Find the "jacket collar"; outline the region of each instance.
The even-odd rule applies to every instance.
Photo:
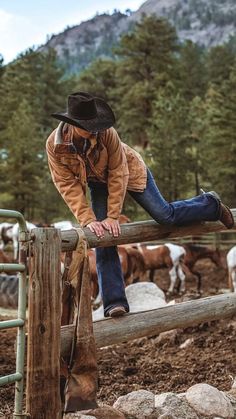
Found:
[[[63,144],[63,129],[65,124],[64,122],[60,122],[57,128],[55,133],[54,144],[55,146],[59,144]]]
[[[60,122],[57,128],[56,128],[54,140],[54,151],[58,153],[71,153],[71,154],[75,153],[73,146],[71,146],[71,143],[69,143],[65,142],[63,136],[63,132],[65,128],[66,124],[65,122]],[[94,137],[89,140],[91,144],[91,146],[88,151],[88,155],[90,153],[93,148],[97,145],[97,139],[98,138]]]

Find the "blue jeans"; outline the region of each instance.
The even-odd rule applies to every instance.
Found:
[[[113,246],[105,248],[96,248],[96,264],[100,291],[102,295],[105,317],[110,309],[118,305],[123,305],[128,313],[129,307],[125,293],[125,286],[118,252],[116,246]],[[92,207],[98,221],[101,221],[107,218],[107,206],[108,190],[106,184],[97,182],[89,182],[88,185],[90,190]]]
[[[177,201],[169,203],[163,198],[149,169],[147,169],[147,184],[146,189],[142,192],[134,192],[130,191],[129,193],[138,204],[156,221],[161,224],[166,224],[185,225],[199,221],[215,221],[219,219],[220,215],[220,204],[218,200],[210,194],[206,193],[190,199]]]
[[[198,221],[214,221],[219,219],[220,213],[220,204],[217,199],[208,193],[189,199],[168,203],[162,196],[149,169],[147,169],[147,182],[146,189],[142,192],[135,192],[129,191],[129,193],[137,203],[141,205],[146,212],[156,221],[161,224],[169,224],[184,225]],[[124,280],[118,253],[116,246],[104,248],[96,248],[96,259],[99,287],[102,294],[105,317],[111,308],[117,305],[123,305],[129,312],[129,308],[124,289]],[[101,221],[107,217],[107,206],[108,190],[106,184],[97,182],[89,182],[88,185],[90,189],[92,206],[94,212],[98,220]]]

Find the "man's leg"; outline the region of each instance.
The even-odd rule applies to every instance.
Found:
[[[101,289],[104,308],[105,317],[111,309],[118,306],[123,306],[128,313],[129,308],[125,293],[124,284],[124,280],[117,248],[115,245],[111,247],[101,248],[96,248],[96,262],[100,291]],[[97,182],[89,182],[89,185],[91,196],[92,207],[98,221],[104,220],[107,216],[107,202],[108,194],[107,185]]]
[[[199,221],[214,221],[219,219],[220,213],[220,202],[210,193],[206,193],[195,197],[191,199],[177,201],[170,203],[166,202],[161,194],[149,169],[147,169],[147,184],[146,189],[142,192],[135,192],[129,191],[129,193],[150,215],[154,220],[161,224],[170,224],[183,225]]]

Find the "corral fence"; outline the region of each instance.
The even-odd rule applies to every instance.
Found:
[[[198,245],[203,246],[207,246],[224,251],[229,250],[232,246],[236,245],[236,232],[231,230],[224,230],[226,231],[215,232],[199,235],[191,235],[183,237],[174,238],[170,241],[179,245],[183,245],[189,243]],[[166,243],[166,240],[159,240],[157,244],[162,244]]]
[[[78,230],[61,231],[51,228],[34,229],[31,235],[29,293],[29,310],[27,352],[27,367],[26,414],[15,414],[15,417],[29,417],[35,419],[41,418],[48,419],[61,419],[60,376],[60,357],[67,358],[71,356],[72,350],[76,345],[76,333],[78,326],[84,322],[83,313],[79,311],[78,324],[61,326],[61,284],[60,261],[61,251],[75,251],[78,241]],[[120,318],[112,319],[104,319],[93,324],[93,334],[97,347],[110,345],[146,336],[153,336],[161,332],[177,328],[185,328],[206,321],[222,319],[236,314],[236,292],[200,299],[145,312],[130,314]],[[81,236],[85,237],[89,247],[108,247],[114,245],[163,240],[168,241],[178,238],[222,231],[223,225],[219,222],[198,223],[183,227],[171,226],[161,226],[153,221],[147,221],[121,225],[121,236],[115,238],[106,233],[104,238],[99,239],[86,228],[81,231]],[[82,335],[81,351],[78,356],[84,359],[88,355],[82,352],[85,348]],[[83,278],[84,283],[89,281],[89,276],[86,272]],[[236,222],[236,208],[233,213]],[[78,398],[80,398],[80,388],[78,388]],[[77,341],[81,340],[77,333]],[[82,332],[87,333],[86,327]],[[91,373],[87,370],[87,377]],[[81,299],[85,297],[80,294]]]
[[[0,264],[0,272],[19,271],[18,298],[18,315],[17,319],[2,321],[0,323],[0,330],[18,327],[16,353],[16,371],[9,375],[0,377],[0,386],[2,386],[11,383],[15,383],[15,405],[13,417],[14,419],[22,417],[22,408],[24,385],[23,387],[24,377],[24,368],[25,346],[25,331],[26,309],[26,280],[27,282],[26,273],[27,250],[30,237],[27,231],[26,223],[22,214],[16,211],[0,210],[0,218],[13,218],[17,220],[19,224],[19,263],[5,264]]]

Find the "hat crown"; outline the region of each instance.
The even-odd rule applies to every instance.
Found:
[[[94,96],[89,93],[80,91],[70,94],[67,99],[67,112],[58,112],[50,114],[55,118],[88,131],[91,132],[97,131],[99,132],[108,129],[114,125],[115,121],[115,117],[113,112],[110,106],[101,98]]]
[[[95,99],[91,96],[87,94],[86,95],[78,93],[76,93],[68,96],[68,104],[67,108],[68,114],[71,118],[86,120],[92,119],[97,117],[97,109]]]

